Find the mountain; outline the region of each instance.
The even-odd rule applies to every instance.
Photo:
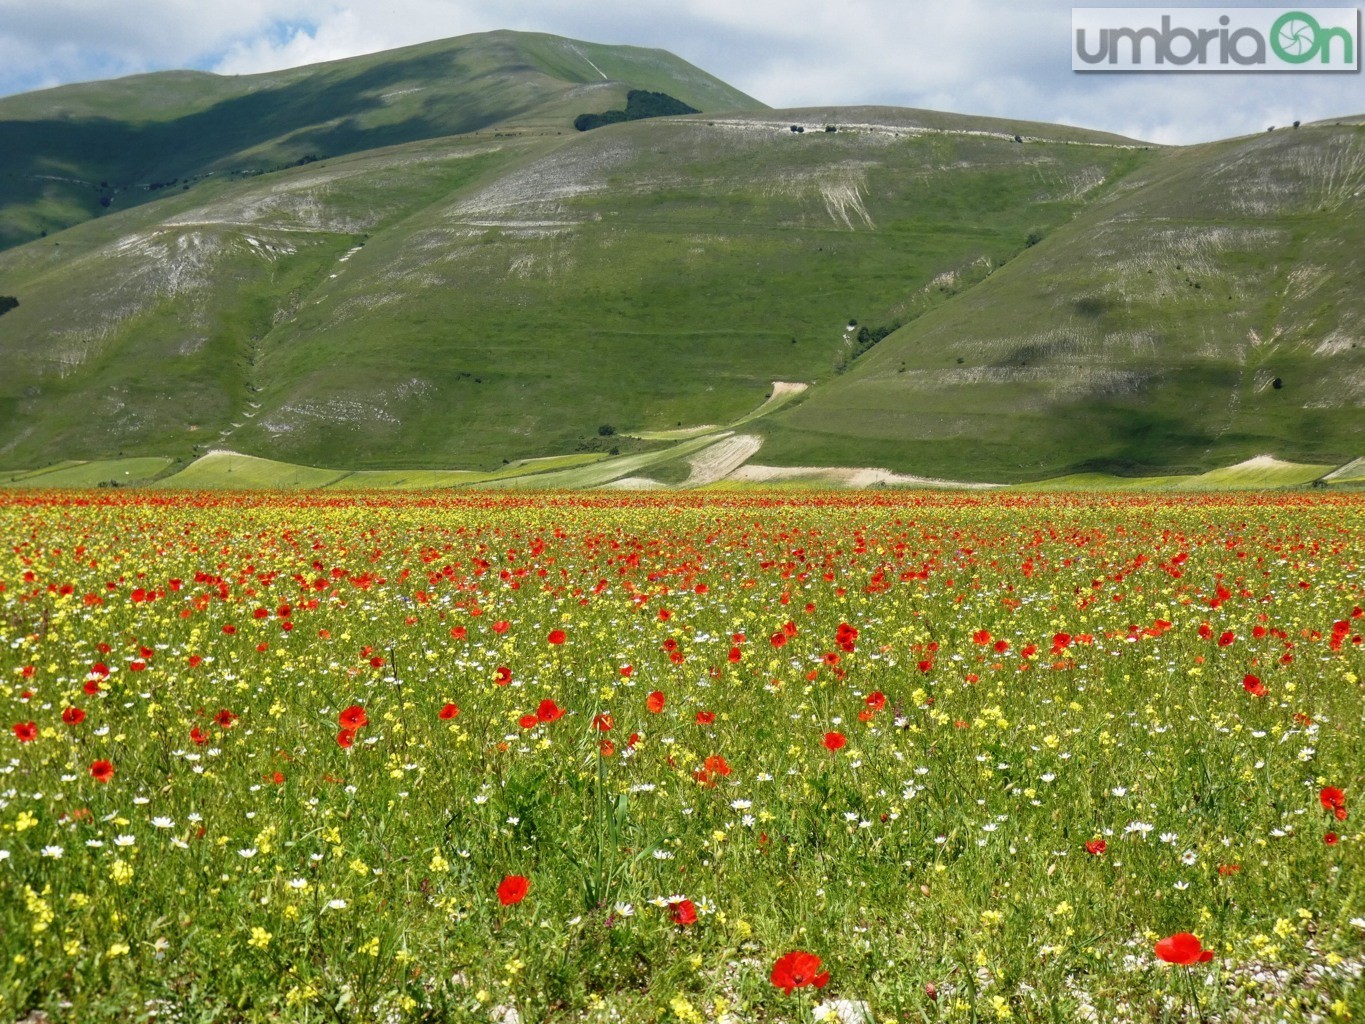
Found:
[[[1329,123],[1179,150],[1142,166],[1068,224],[974,290],[895,333],[849,372],[773,423],[765,458],[799,457],[846,465],[850,459],[937,475],[965,466],[988,468],[996,479],[1029,479],[1057,470],[1192,471],[1269,452],[1304,461],[1346,462],[1365,444],[1365,136],[1361,124]]]
[[[0,99],[0,247],[65,228],[103,213],[158,199],[166,189],[186,190],[210,179],[250,176],[296,163],[501,126],[520,132],[566,131],[575,114],[624,106],[628,89],[660,89],[700,110],[760,109],[763,105],[661,49],[601,45],[546,35],[501,31],[418,45],[376,54],[258,75],[226,76],[188,71],[147,74],[111,81],[66,86]]]
[[[565,455],[542,469],[605,460],[548,482],[604,483],[649,465],[656,480],[694,480],[688,459],[721,436],[703,425],[745,424],[725,455],[777,466],[866,466],[966,480],[1019,481],[1078,471],[1201,470],[1264,452],[1337,466],[1359,455],[1365,385],[1360,194],[1365,185],[1365,130],[1359,119],[1174,150],[1076,128],[883,107],[773,111],[666,53],[500,31],[247,79],[176,73],[59,89],[0,100],[0,221],[16,238],[65,209],[72,226],[0,251],[0,293],[20,299],[0,323],[0,468],[37,467],[61,458],[164,457],[182,464],[215,448],[337,470],[480,470],[453,482],[514,479],[522,460]],[[703,112],[573,130],[576,116],[623,108],[630,90],[658,91]],[[64,170],[103,191],[33,175]],[[5,139],[30,138],[21,158]]]

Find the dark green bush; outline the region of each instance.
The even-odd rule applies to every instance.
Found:
[[[627,104],[624,110],[617,109],[598,113],[582,113],[574,119],[574,127],[580,131],[586,131],[606,125],[626,121],[665,116],[696,113],[700,111],[664,93],[641,90],[631,90],[627,95]]]

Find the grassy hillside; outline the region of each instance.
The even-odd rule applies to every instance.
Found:
[[[665,51],[594,44],[545,35],[501,31],[461,37],[366,56],[259,75],[229,77],[197,72],[166,72],[57,88],[0,99],[0,248],[157,198],[167,190],[192,188],[211,178],[253,175],[298,162],[497,127],[522,131],[569,132],[575,114],[622,104],[629,88],[664,90],[704,112],[755,109],[763,105]]]
[[[1178,150],[1069,127],[877,107],[772,111],[667,53],[501,31],[262,76],[154,75],[0,99],[0,235],[17,239],[68,221],[75,226],[0,251],[0,293],[21,299],[0,323],[0,474],[76,460],[85,476],[128,458],[188,463],[219,447],[239,452],[244,481],[321,465],[335,485],[522,484],[521,461],[551,456],[545,478],[589,486],[636,474],[692,486],[739,458],[770,467],[864,467],[947,480],[1017,482],[1071,475],[1194,475],[1266,454],[1320,468],[1358,458],[1365,427],[1365,125],[1349,120]],[[620,107],[631,88],[665,92],[706,112],[574,131],[574,115]]]
[[[838,131],[824,132],[827,112],[698,116],[637,122],[562,136],[467,135],[359,154],[238,182],[216,181],[0,254],[0,288],[23,299],[0,325],[0,356],[15,370],[0,386],[0,462],[32,466],[51,450],[87,458],[139,454],[190,455],[218,444],[291,462],[359,468],[448,467],[488,470],[518,458],[620,448],[626,439],[599,437],[603,425],[634,432],[731,421],[760,404],[772,381],[832,377],[856,352],[850,317],[875,326],[933,309],[1020,255],[1032,234],[1053,230],[1156,153],[1102,136],[1030,125],[1027,143],[991,122],[874,109],[847,111]]]
[[[1307,462],[1344,462],[1359,454],[1365,423],[1365,133],[1361,126],[1323,125],[1176,151],[1144,166],[1078,217],[973,290],[894,334],[845,375],[774,419],[764,461],[876,464],[919,474],[964,473],[975,479],[1028,480],[1068,471],[1189,472],[1266,453]]]

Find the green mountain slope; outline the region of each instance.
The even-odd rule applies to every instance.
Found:
[[[764,460],[866,461],[912,472],[1009,481],[1093,469],[1128,472],[1191,471],[1268,452],[1303,461],[1345,462],[1359,453],[1365,434],[1365,128],[1326,124],[1178,151],[1147,165],[1077,218],[972,292],[893,335],[854,368],[771,425]]]
[[[545,35],[502,31],[461,37],[371,55],[260,75],[227,77],[197,72],[169,72],[63,87],[0,99],[0,248],[59,230],[93,216],[155,199],[163,190],[192,188],[210,177],[251,175],[292,163],[501,126],[524,131],[569,131],[575,114],[623,105],[629,88],[666,91],[701,111],[756,109],[763,105],[665,51],[588,43]]]
[[[241,182],[215,182],[0,255],[0,282],[23,300],[0,324],[0,356],[15,368],[0,394],[0,460],[24,466],[49,451],[183,453],[218,443],[291,461],[376,468],[414,465],[483,468],[511,459],[574,451],[606,424],[645,430],[731,420],[758,405],[772,380],[827,377],[852,354],[845,326],[851,316],[877,323],[922,312],[1017,256],[1030,233],[1058,226],[1153,153],[1114,138],[1045,126],[1012,126],[905,111],[857,109],[644,120],[565,136],[467,135],[331,160]]]
[[[61,208],[74,226],[0,251],[0,292],[21,302],[0,318],[0,469],[10,476],[65,460],[173,459],[176,467],[217,448],[342,475],[355,470],[491,472],[529,458],[619,456],[564,477],[598,483],[628,469],[673,483],[710,477],[679,444],[743,428],[730,444],[764,466],[871,466],[928,477],[1005,482],[1076,473],[1200,472],[1266,453],[1319,466],[1357,458],[1365,428],[1365,127],[1358,119],[1173,150],[1076,128],[877,107],[771,111],[667,53],[514,33],[492,33],[240,80],[188,73],[58,89],[0,101],[0,230],[31,230]],[[663,92],[706,112],[573,131],[575,115],[621,107],[630,88]],[[102,181],[178,182],[159,189],[90,191],[91,175]],[[781,393],[754,418],[775,381],[811,384]]]

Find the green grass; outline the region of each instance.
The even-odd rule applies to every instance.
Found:
[[[288,490],[319,488],[335,484],[348,474],[342,471],[301,466],[229,452],[215,452],[203,456],[177,473],[158,482],[158,486],[188,490],[205,489]]]
[[[1014,485],[1016,490],[1042,492],[1093,491],[1205,491],[1272,490],[1303,487],[1316,482],[1334,471],[1332,466],[1289,463],[1276,460],[1270,464],[1237,465],[1219,468],[1195,475],[1123,477],[1099,473],[1074,474],[1027,484]]]
[[[661,430],[643,430],[633,431],[625,435],[652,442],[676,441],[687,440],[713,433],[721,428],[714,424],[705,424],[696,426]]]
[[[609,456],[599,453],[584,453],[566,456],[554,456],[517,461],[492,472],[449,470],[366,470],[351,472],[327,486],[345,490],[378,489],[426,489],[477,486],[503,480],[592,464]]]
[[[6,483],[18,482],[31,477],[61,469],[82,465],[81,460],[64,460],[50,466],[38,469],[18,469],[6,471],[0,476],[0,480]]]
[[[173,460],[167,457],[139,457],[86,462],[64,462],[50,468],[16,475],[0,473],[0,487],[9,486],[68,488],[91,488],[110,485],[123,486],[139,486],[151,482],[170,466]]]
[[[408,490],[449,488],[480,482],[486,475],[477,472],[453,470],[363,470],[346,474],[322,486],[336,490]],[[220,485],[231,486],[219,473]]]
[[[1059,492],[1162,491],[1192,479],[1186,476],[1121,477],[1107,474],[1089,473],[1085,474],[1073,474],[1030,483],[1012,485],[1012,489],[1027,492]]]
[[[1336,485],[1350,485],[1365,482],[1365,457],[1360,457],[1330,473],[1323,480],[1329,484]]]
[[[607,458],[584,466],[532,475],[512,476],[490,481],[487,486],[498,488],[574,489],[598,487],[624,477],[645,473],[676,458],[697,452],[715,442],[720,435],[712,434],[679,442],[661,450]]]
[[[1330,465],[1309,465],[1289,463],[1278,463],[1271,465],[1260,466],[1254,465],[1248,466],[1240,465],[1212,470],[1176,485],[1176,489],[1254,490],[1305,486],[1318,480],[1336,468]]]

